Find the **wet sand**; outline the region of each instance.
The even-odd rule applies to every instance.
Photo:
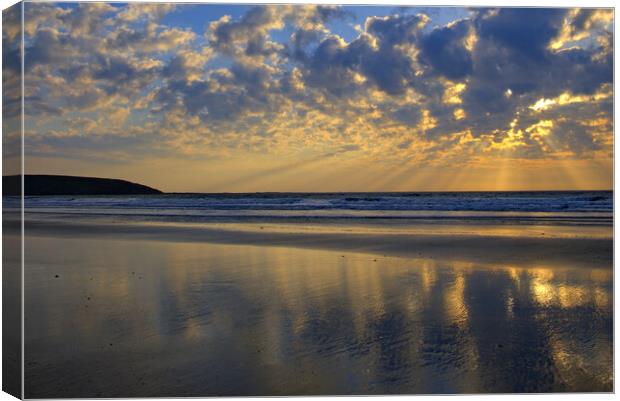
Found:
[[[612,391],[613,303],[612,238],[537,238],[529,237],[359,234],[347,233],[286,233],[140,225],[28,223],[26,227],[26,397],[94,397],[349,394]]]
[[[36,236],[129,239],[143,239],[159,241],[255,245],[317,249],[409,257],[439,258],[443,260],[474,261],[480,264],[518,264],[522,266],[611,268],[613,264],[613,242],[611,228],[603,227],[587,236],[564,236],[559,232],[545,236],[545,228],[540,228],[534,235],[530,230],[527,235],[518,235],[523,229],[515,227],[507,234],[497,235],[480,230],[481,234],[476,233],[477,227],[470,228],[470,233],[453,233],[437,230],[430,226],[424,234],[418,233],[408,234],[404,232],[395,233],[355,230],[344,230],[332,227],[319,232],[299,230],[293,225],[269,231],[269,226],[250,224],[235,229],[223,228],[228,225],[201,225],[121,224],[90,223],[86,222],[73,223],[39,220],[26,221],[26,235]],[[16,223],[5,224],[8,230],[18,230]]]

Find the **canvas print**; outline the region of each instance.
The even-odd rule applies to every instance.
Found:
[[[69,398],[603,392],[613,392],[613,8],[436,7],[375,5],[52,2],[20,2],[3,11],[3,391],[24,398]]]

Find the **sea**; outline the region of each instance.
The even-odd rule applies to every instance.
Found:
[[[26,213],[40,217],[51,216],[74,219],[107,219],[112,218],[127,221],[167,222],[171,223],[248,222],[319,223],[323,222],[340,223],[371,223],[401,224],[427,222],[452,224],[456,222],[507,224],[539,224],[581,226],[613,226],[613,191],[542,191],[537,192],[410,192],[276,193],[176,193],[157,195],[105,196],[26,196],[24,200]],[[20,197],[3,197],[3,206],[6,212],[19,210]]]

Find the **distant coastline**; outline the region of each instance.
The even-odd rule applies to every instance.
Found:
[[[159,190],[140,184],[118,179],[57,175],[24,175],[25,196],[30,196],[53,195],[131,195],[154,194],[163,194]],[[3,176],[3,195],[8,196],[19,196],[21,193],[21,175],[13,175],[11,176]]]

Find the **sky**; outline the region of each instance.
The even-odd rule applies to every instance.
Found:
[[[613,9],[408,7],[301,5],[229,5],[142,3],[25,3],[24,32],[25,169],[28,174],[63,174],[127,179],[172,192],[561,190],[613,188]],[[19,125],[19,16],[14,8],[3,13],[3,96],[4,160],[11,160]],[[11,165],[4,162],[4,174],[11,174]]]

